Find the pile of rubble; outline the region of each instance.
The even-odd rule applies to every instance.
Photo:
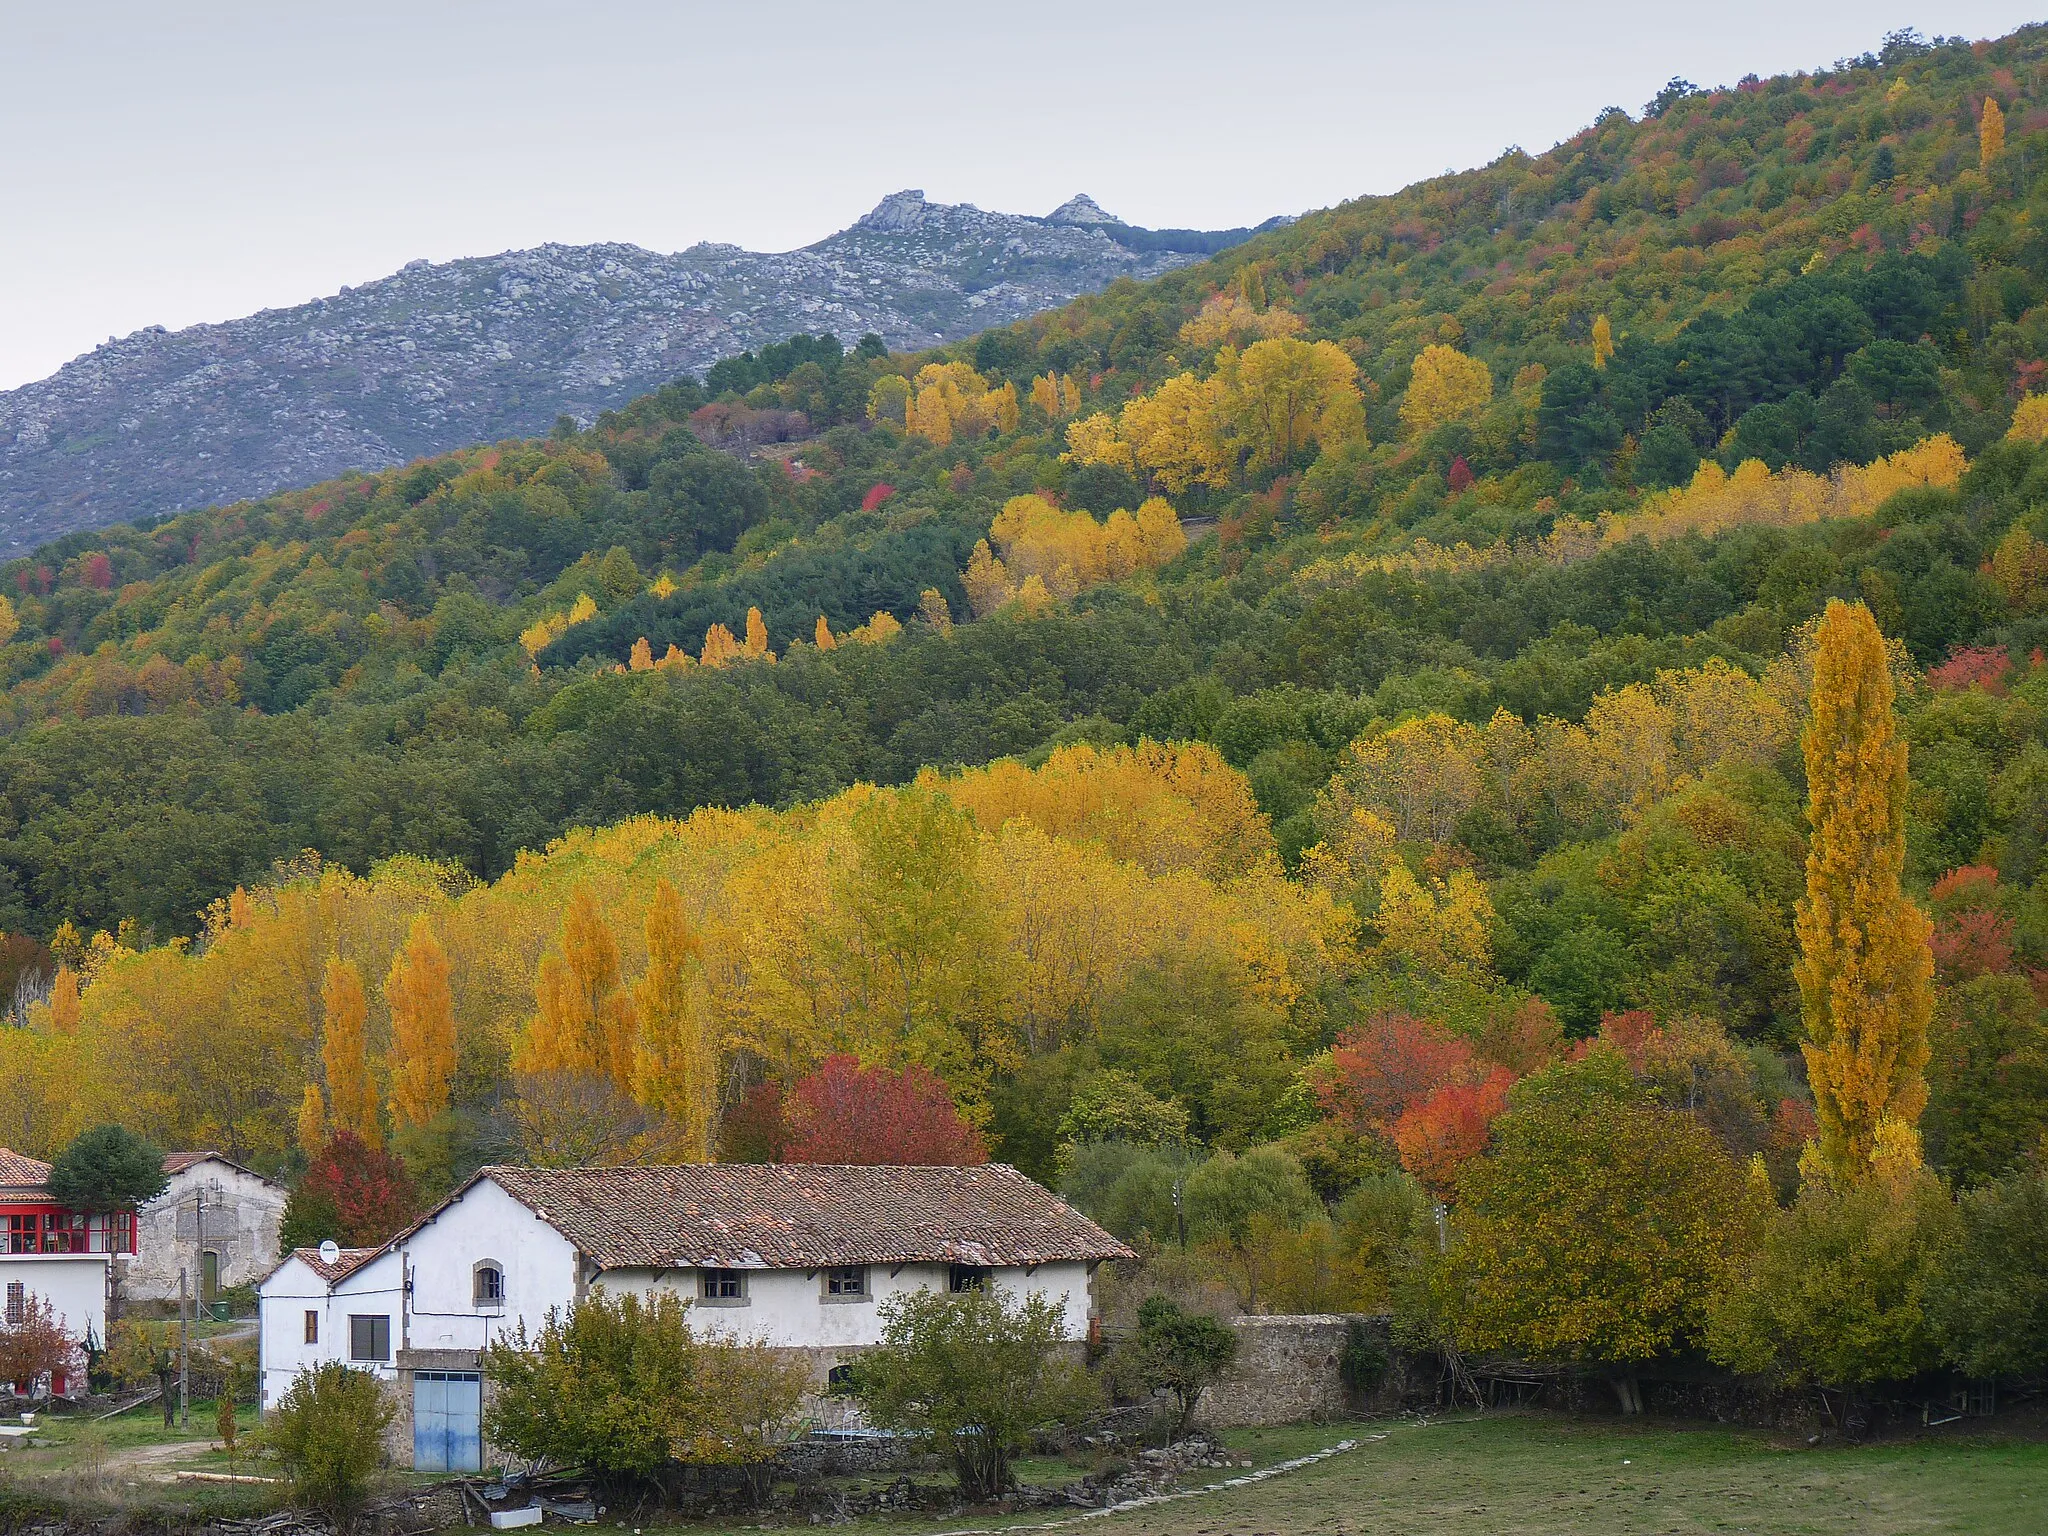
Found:
[[[1190,1480],[1190,1474],[1211,1470],[1232,1471],[1251,1468],[1252,1459],[1229,1449],[1211,1435],[1197,1433],[1163,1447],[1138,1450],[1128,1461],[1108,1465],[1103,1471],[1075,1486],[1076,1490],[1090,1490],[1095,1496],[1089,1502],[1098,1505],[1118,1503],[1167,1491]]]

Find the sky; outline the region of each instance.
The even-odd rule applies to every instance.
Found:
[[[615,0],[0,0],[0,390],[41,377],[108,338],[152,324],[179,327],[307,301],[422,259],[442,260],[556,242],[620,241],[671,252],[705,239],[776,251],[823,239],[900,187],[1007,212],[1044,213],[1080,190],[1135,225],[1213,228],[1248,224],[1490,161],[1511,143],[1538,152],[1617,104],[1634,112],[1675,74],[1706,85],[1818,66],[1873,48],[1894,27],[1975,38],[1999,35],[2039,15],[1999,0],[1772,0],[1383,4],[1027,0],[1011,5]]]

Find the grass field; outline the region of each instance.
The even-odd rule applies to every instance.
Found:
[[[1876,1536],[1954,1532],[1977,1536],[2035,1536],[2048,1529],[2048,1444],[1988,1440],[1928,1439],[1861,1447],[1789,1448],[1760,1433],[1704,1427],[1633,1426],[1533,1415],[1500,1415],[1427,1424],[1398,1422],[1268,1433],[1254,1458],[1265,1463],[1349,1436],[1363,1441],[1356,1450],[1262,1483],[1062,1525],[1062,1529],[1108,1536],[1488,1536],[1504,1531],[1539,1536],[1686,1536],[1709,1532]],[[943,1530],[1024,1528],[1060,1517],[1041,1514],[1003,1519],[868,1523],[842,1529],[906,1536]]]

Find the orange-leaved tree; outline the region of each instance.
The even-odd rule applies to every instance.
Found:
[[[1855,1177],[1867,1170],[1882,1140],[1893,1148],[1912,1135],[1926,1102],[1927,1030],[1933,1007],[1930,921],[1901,889],[1908,748],[1898,733],[1884,639],[1866,606],[1831,600],[1817,635],[1809,721],[1803,739],[1811,831],[1804,894],[1795,917],[1801,955],[1795,966],[1808,1037],[1802,1048],[1816,1102],[1818,1168],[1836,1176]]]
[[[76,1033],[82,1016],[82,1007],[77,973],[68,965],[60,965],[52,984],[49,1002],[51,1031],[60,1035],[72,1035]]]
[[[564,915],[560,952],[543,957],[536,986],[537,1012],[529,1027],[515,1067],[523,1073],[605,1077],[622,1086],[632,1083],[637,1030],[630,996],[622,989],[618,944],[587,884],[573,890]]]
[[[390,1102],[395,1125],[425,1126],[449,1107],[451,1087],[459,1059],[449,959],[424,914],[414,917],[406,944],[393,961],[384,985],[392,1023],[391,1085]]]
[[[317,1157],[328,1141],[325,1102],[318,1084],[308,1082],[302,1093],[296,1124],[296,1133],[299,1146],[309,1159]]]

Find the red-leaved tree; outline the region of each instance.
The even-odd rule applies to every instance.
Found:
[[[1952,984],[2011,970],[2014,958],[2015,923],[1997,910],[2000,893],[1996,868],[1983,865],[1965,865],[1947,872],[1934,883],[1929,894],[1936,913],[1930,944],[1939,975],[1944,982]]]
[[[832,1055],[813,1072],[791,1084],[782,1104],[789,1135],[782,1162],[878,1165],[972,1165],[986,1162],[987,1154],[979,1133],[960,1117],[944,1084],[927,1069],[912,1064],[899,1072],[880,1067],[864,1069],[852,1055]]]
[[[1946,661],[1929,669],[1925,677],[1929,685],[1939,691],[1960,691],[1973,687],[1982,687],[1991,693],[2001,695],[2005,692],[2007,679],[2013,669],[2010,654],[2002,648],[1956,646]]]
[[[403,1163],[385,1151],[371,1149],[352,1132],[338,1132],[319,1157],[314,1160],[288,1201],[284,1225],[286,1246],[311,1246],[330,1237],[346,1248],[380,1244],[410,1223],[420,1211],[419,1194]]]
[[[83,1354],[76,1342],[64,1331],[49,1300],[31,1293],[24,1298],[20,1319],[0,1324],[0,1382],[10,1383],[29,1393],[46,1386],[53,1391],[75,1379],[83,1365]]]
[[[1324,1116],[1356,1135],[1385,1137],[1406,1110],[1444,1083],[1469,1070],[1474,1060],[1471,1046],[1442,1027],[1396,1010],[1385,1010],[1340,1035],[1327,1065],[1313,1085]]]

